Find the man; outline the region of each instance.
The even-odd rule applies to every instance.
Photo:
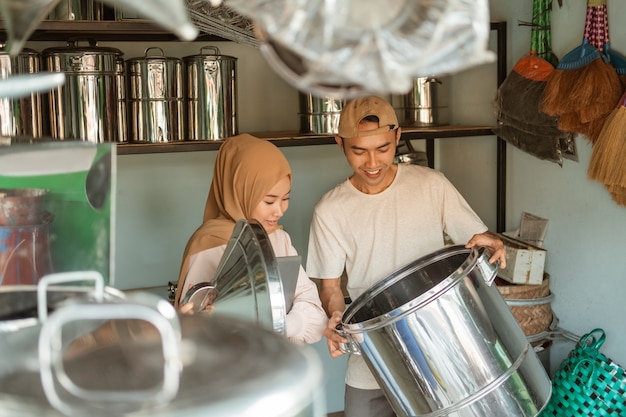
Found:
[[[307,272],[310,277],[321,279],[320,297],[329,320],[325,333],[331,357],[340,357],[339,343],[347,341],[333,330],[341,321],[345,306],[340,277],[345,270],[347,278],[347,290],[353,301],[370,287],[399,268],[444,247],[444,232],[456,243],[466,243],[466,247],[480,246],[488,248],[491,254],[489,262],[499,261],[502,268],[506,267],[505,252],[501,239],[491,233],[450,182],[440,172],[418,165],[394,164],[394,157],[401,133],[395,111],[389,103],[380,97],[371,96],[354,99],[344,107],[341,113],[336,141],[354,172],[349,178],[325,194],[316,205],[311,226],[307,260]],[[348,361],[344,412],[346,417],[393,417],[395,414],[361,356],[351,355]]]

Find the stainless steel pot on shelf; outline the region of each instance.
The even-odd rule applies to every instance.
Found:
[[[166,57],[162,49],[157,47],[150,47],[145,50],[145,56],[126,60],[126,72],[128,88],[127,103],[128,107],[129,141],[136,142],[158,143],[162,142],[179,141],[184,139],[184,94],[182,72],[182,59],[174,57]]]
[[[80,46],[78,40],[68,41],[66,47],[52,47],[42,51],[46,69],[53,72],[63,72],[66,76],[66,84],[49,92],[49,103],[51,136],[58,140],[71,139],[82,140],[95,143],[114,142],[118,141],[118,89],[117,60],[123,54],[119,49],[97,46],[96,40],[88,39],[89,46]]]
[[[238,134],[237,93],[237,73],[236,68],[237,58],[221,54],[219,48],[212,46],[201,47],[200,54],[183,57],[186,84],[185,95],[187,134],[186,140],[219,140]]]
[[[44,93],[32,93],[24,97],[15,99],[0,97],[0,136],[6,137],[15,136],[30,136],[36,138],[42,137],[48,130],[43,128],[47,123],[47,112],[44,103]],[[40,72],[42,66],[40,53],[32,49],[23,48],[17,56],[11,56],[8,52],[0,51],[0,78],[4,79],[16,74],[34,74]]]

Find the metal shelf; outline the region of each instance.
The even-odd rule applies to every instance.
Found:
[[[177,36],[160,27],[149,20],[139,19],[128,19],[119,21],[113,20],[76,20],[72,21],[52,20],[43,20],[30,37],[28,41],[65,41],[71,38],[82,37],[94,37],[99,41],[178,41]],[[226,41],[223,38],[213,35],[202,33],[195,41]],[[0,38],[6,42],[6,33],[0,20]]]
[[[179,152],[211,151],[219,149],[224,140],[183,141],[156,143],[117,143],[117,155]],[[402,139],[420,139],[431,140],[443,138],[493,135],[492,126],[444,125],[446,126],[420,127],[402,127]],[[334,136],[330,135],[304,135],[294,131],[278,131],[274,132],[250,132],[251,135],[268,140],[280,147],[293,146],[303,146],[335,144]],[[434,159],[430,156],[429,160]]]

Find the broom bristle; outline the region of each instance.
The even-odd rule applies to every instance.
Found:
[[[571,86],[570,99],[576,101],[581,109],[587,107],[591,103],[613,101],[613,97],[617,94],[617,97],[611,105],[615,105],[623,93],[621,90],[621,84],[615,68],[610,64],[601,59],[596,59],[588,65],[581,69],[580,77]],[[603,94],[610,94],[609,98]]]
[[[592,152],[587,172],[588,178],[592,179],[604,184],[612,184],[614,179],[615,163],[621,166],[623,159],[623,153],[626,149],[626,142],[624,135],[626,132],[626,108],[621,106],[610,113],[605,122],[596,140],[593,145]]]
[[[592,144],[596,142],[603,128],[607,118],[600,118],[587,123],[582,123],[579,127],[577,132],[585,136]]]
[[[609,185],[611,186],[606,186],[606,187],[610,194],[613,201],[622,206],[626,206],[626,187],[624,187],[613,185]]]
[[[564,113],[568,113],[574,111],[574,105],[570,103],[568,98],[569,92],[569,86],[574,74],[579,72],[579,70],[563,70],[555,69],[547,79],[543,94],[541,105],[541,108],[543,112],[551,116],[559,116]]]
[[[558,122],[558,126],[560,130],[568,132],[572,132],[579,133],[578,131],[581,129],[581,125],[579,117],[576,112],[567,112],[569,113],[564,113],[559,116]]]

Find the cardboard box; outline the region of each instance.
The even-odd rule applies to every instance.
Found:
[[[530,285],[539,285],[543,282],[543,277],[546,253],[545,249],[535,246],[523,241],[512,238],[503,234],[499,234],[504,244],[507,253],[506,256],[507,267],[499,271],[498,276],[511,283]]]

